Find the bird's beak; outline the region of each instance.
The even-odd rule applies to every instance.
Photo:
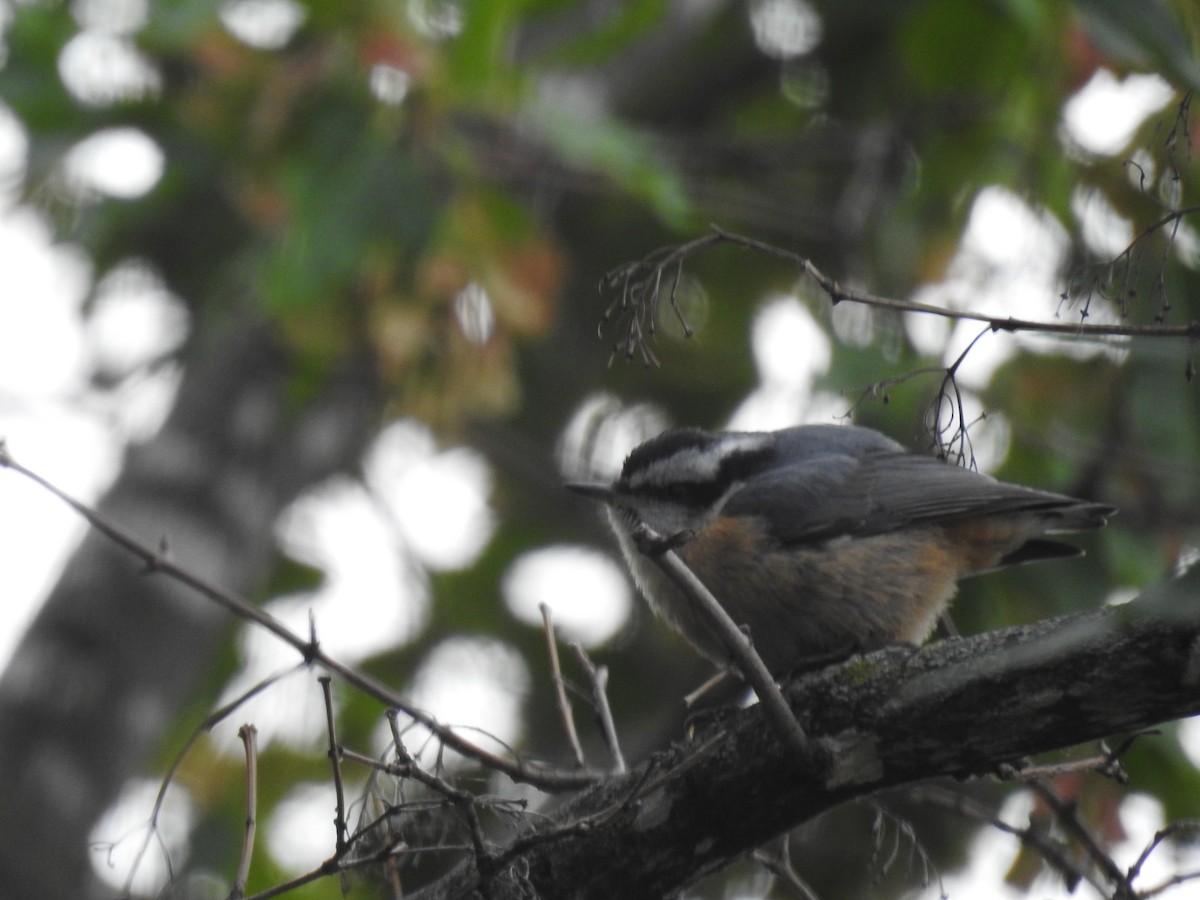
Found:
[[[564,486],[571,491],[594,501],[608,505],[614,502],[617,495],[610,485],[601,483],[585,482],[568,482]]]

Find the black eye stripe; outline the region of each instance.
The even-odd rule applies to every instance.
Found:
[[[720,467],[720,479],[726,483],[742,479],[759,470],[775,456],[775,448],[773,444],[764,445],[752,450],[744,450],[731,455],[723,461]]]
[[[650,484],[642,485],[635,489],[630,489],[618,482],[617,488],[620,492],[645,498],[667,500],[690,506],[705,506],[715,502],[724,494],[732,480],[727,478],[715,481],[691,482],[676,482],[668,484]]]

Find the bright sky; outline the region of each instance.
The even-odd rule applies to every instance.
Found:
[[[80,308],[92,278],[88,262],[73,246],[56,242],[43,216],[16,205],[11,187],[22,172],[26,141],[20,128],[0,106],[0,432],[14,456],[86,502],[96,499],[115,475],[125,444],[151,436],[169,407],[179,375],[171,366],[129,378],[115,391],[100,391],[90,383],[91,372],[139,373],[142,364],[178,346],[188,327],[186,310],[145,267],[132,263],[101,284],[95,312],[85,321]],[[402,420],[385,429],[367,455],[365,484],[336,478],[302,497],[278,524],[279,541],[290,553],[327,571],[327,584],[313,593],[275,598],[268,610],[303,633],[311,610],[325,648],[352,663],[400,639],[418,636],[428,613],[427,571],[469,566],[501,526],[489,503],[491,476],[486,460],[469,448],[440,448],[424,425]],[[986,188],[976,197],[966,233],[945,281],[928,287],[915,299],[1044,319],[1066,245],[1063,229],[1051,216],[1001,188]],[[531,552],[515,562],[496,591],[513,615],[540,629],[539,603],[548,603],[564,638],[597,647],[620,630],[635,600],[628,579],[612,554],[563,544]],[[845,399],[814,393],[811,379],[830,362],[829,340],[809,313],[805,296],[766,297],[751,336],[761,382],[732,417],[733,428],[775,428],[801,421],[829,421],[844,411]],[[0,546],[11,548],[5,559],[5,616],[0,625],[0,669],[84,529],[61,503],[10,473],[0,472]],[[435,647],[412,688],[414,697],[446,721],[484,725],[505,740],[520,740],[518,706],[530,679],[522,659],[504,645],[463,639]],[[62,75],[84,101],[102,106],[114,97],[155,89],[157,75],[127,38],[145,16],[145,0],[92,0],[79,4],[82,17],[103,6],[109,26],[82,35],[63,52]],[[1153,76],[1118,79],[1102,69],[1063,110],[1063,144],[1099,155],[1124,151],[1138,123],[1170,100],[1168,88]],[[162,151],[136,129],[116,127],[80,142],[63,160],[62,186],[80,197],[134,198],[154,188],[163,170]],[[582,430],[602,422],[592,472],[613,473],[630,446],[668,424],[661,411],[643,407],[616,408],[613,398],[597,394],[565,426],[560,458],[576,470]],[[280,861],[298,870],[327,855],[328,786],[298,786],[286,814],[270,824],[266,836]],[[237,719],[256,721],[262,740],[308,745],[323,735],[322,709],[309,680],[295,679]],[[820,22],[801,0],[765,0],[754,5],[755,24],[776,57],[803,54],[820,40]],[[225,27],[259,47],[287,40],[304,11],[286,0],[248,0],[223,6]],[[1015,850],[1009,838],[987,831],[967,873],[945,882],[953,896],[1008,897],[996,884]],[[227,690],[228,697],[269,673],[294,664],[294,654],[256,629],[242,636],[243,670]],[[912,316],[909,331],[919,346],[952,359],[978,329]],[[1129,239],[1132,231],[1096,196],[1080,196],[1076,210],[1106,253]],[[136,781],[95,834],[104,840],[144,822],[156,785]],[[996,335],[977,346],[963,381],[981,385],[1016,346],[1012,338]],[[185,791],[173,791],[164,832],[182,858],[194,812]],[[1163,816],[1150,800],[1134,798],[1123,807],[1137,850]],[[459,315],[468,331],[491,327],[486,297],[464,296]],[[123,883],[136,842],[125,840],[101,873],[116,884]],[[372,87],[383,102],[402,102],[405,88],[383,73],[372,74]],[[162,877],[161,861],[152,850],[142,873],[150,884]],[[241,754],[231,727],[215,737],[228,752]],[[834,320],[839,332],[862,326],[862,317]],[[1025,813],[1014,799],[1004,813],[1018,822]]]

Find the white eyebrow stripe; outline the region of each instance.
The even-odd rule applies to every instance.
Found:
[[[654,462],[631,474],[627,484],[632,488],[648,485],[674,483],[703,483],[713,481],[717,478],[722,464],[730,458],[760,452],[771,445],[773,438],[770,434],[742,434],[725,436],[703,447],[687,447]]]

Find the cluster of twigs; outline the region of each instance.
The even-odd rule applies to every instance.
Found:
[[[519,878],[513,862],[532,846],[581,834],[600,821],[622,814],[677,773],[647,766],[616,805],[578,821],[540,829],[522,801],[481,795],[457,786],[441,765],[442,749],[452,748],[484,768],[553,791],[579,788],[627,771],[605,694],[606,672],[594,664],[578,644],[571,647],[590,688],[585,693],[595,708],[611,759],[609,768],[589,767],[578,738],[549,610],[542,611],[559,712],[576,764],[568,769],[523,759],[513,751],[502,757],[475,745],[366,675],[325,655],[313,630],[305,640],[247,602],[215,587],[171,562],[164,547],[153,550],[15,460],[0,441],[0,465],[31,479],[68,503],[94,527],[143,561],[148,573],[159,573],[187,585],[243,620],[267,629],[299,651],[298,665],[271,676],[208,716],[194,731],[165,776],[149,822],[148,833],[129,874],[130,884],[148,849],[169,783],[198,739],[287,674],[314,667],[325,671],[319,679],[325,703],[328,747],[336,804],[333,853],[313,870],[248,897],[265,900],[314,881],[365,869],[383,871],[397,897],[403,892],[399,869],[402,861],[419,853],[448,853],[472,861],[483,896],[496,878]],[[1069,772],[1094,772],[1125,782],[1119,760],[1132,738],[1113,751],[1054,767],[1006,767],[1000,777],[1030,783],[1069,835],[1086,850],[1086,862],[1075,861],[1033,827],[1016,829],[976,802],[944,788],[920,787],[917,798],[1011,833],[1039,852],[1070,884],[1085,880],[1115,899],[1152,896],[1185,881],[1200,878],[1200,873],[1180,873],[1158,887],[1134,892],[1134,883],[1151,853],[1168,839],[1200,830],[1194,823],[1179,823],[1158,833],[1133,866],[1122,871],[1045,779]],[[393,742],[382,759],[346,747],[338,737],[331,684],[333,676],[384,704]],[[772,709],[778,689],[768,675],[764,684],[754,673],[757,654],[735,625],[725,635],[735,662],[758,692],[782,740],[803,754],[808,752],[807,739],[787,706]],[[229,897],[244,900],[256,840],[258,760],[254,725],[246,724],[239,731],[246,757],[246,811],[242,848]],[[662,539],[645,534],[646,552],[665,561],[665,570],[689,596],[705,606],[705,593]],[[760,851],[753,858],[803,898],[817,896],[794,869],[785,840],[779,853]],[[371,772],[355,826],[347,806],[343,767],[348,762]],[[405,745],[407,730],[422,725],[439,747],[434,768],[423,767]],[[897,856],[901,840],[916,846],[928,879],[932,866],[911,829],[900,824],[891,851],[882,853],[882,837],[876,836],[877,865],[885,872]],[[504,845],[496,844],[482,820],[485,812],[508,822],[515,836]],[[420,838],[409,825],[423,818],[439,823]],[[710,735],[689,758],[696,759],[718,737]]]
[[[1174,304],[1167,290],[1165,274],[1169,257],[1176,248],[1182,219],[1199,211],[1199,205],[1178,207],[1179,187],[1182,180],[1179,153],[1191,154],[1192,143],[1190,112],[1193,94],[1188,91],[1176,107],[1175,117],[1163,141],[1166,157],[1166,171],[1163,176],[1169,209],[1155,221],[1144,227],[1122,251],[1106,263],[1082,267],[1073,273],[1060,298],[1063,305],[1079,307],[1080,322],[1088,318],[1091,302],[1097,295],[1114,304],[1123,319],[1130,314],[1130,304],[1139,294],[1138,282],[1145,279],[1147,239],[1159,231],[1166,231],[1161,250],[1153,264],[1150,293],[1154,307],[1153,322],[1163,324]],[[1139,193],[1150,197],[1146,169],[1133,158],[1124,163],[1137,173]]]
[[[1130,336],[1178,336],[1175,329],[1165,325],[1168,315],[1174,307],[1168,290],[1165,275],[1170,254],[1175,250],[1182,222],[1187,216],[1200,212],[1200,205],[1193,205],[1168,212],[1141,230],[1118,255],[1104,264],[1082,267],[1073,273],[1060,297],[1061,305],[1077,308],[1080,322],[1084,323],[1090,316],[1091,303],[1097,296],[1111,303],[1123,320],[1132,314],[1131,303],[1139,296],[1140,286],[1149,274],[1154,324],[1130,331]],[[1166,233],[1156,259],[1146,261],[1147,239],[1159,231]]]
[[[156,548],[149,547],[119,526],[14,459],[0,440],[0,467],[19,473],[64,501],[94,528],[143,562],[146,574],[160,574],[180,582],[247,623],[262,627],[296,650],[301,658],[297,665],[265,679],[203,719],[177,755],[161,785],[150,818],[150,827],[130,872],[127,890],[150,845],[169,787],[181,764],[200,738],[282,678],[298,670],[314,668],[330,673],[321,676],[337,806],[334,854],[313,871],[253,896],[253,900],[265,900],[313,880],[372,864],[385,863],[418,850],[381,835],[404,810],[394,807],[350,833],[341,770],[342,760],[352,760],[389,775],[421,784],[460,814],[467,824],[476,863],[482,874],[489,870],[490,853],[479,824],[477,805],[511,807],[510,801],[483,800],[459,789],[440,776],[423,770],[405,748],[396,721],[400,713],[429,731],[441,749],[452,749],[481,767],[548,792],[576,789],[601,781],[608,772],[584,765],[581,749],[577,754],[577,766],[564,767],[522,757],[516,752],[501,756],[464,737],[373,677],[328,655],[321,647],[312,618],[308,637],[302,637],[245,599],[212,584],[171,560],[165,540]],[[382,703],[393,727],[395,760],[385,763],[343,747],[336,737],[330,675]],[[241,900],[255,840],[257,757],[254,726],[248,724],[239,731],[247,756],[247,809],[245,839],[231,897]],[[605,670],[594,665],[579,645],[573,648],[592,690],[615,761],[614,772],[625,770],[604,692]],[[383,845],[380,849],[363,856],[362,848],[370,843]],[[561,673],[555,668],[556,682],[562,683]]]
[[[485,768],[547,791],[579,788],[627,771],[606,694],[607,670],[595,665],[579,643],[570,646],[590,685],[590,694],[612,762],[608,771],[589,768],[576,730],[549,609],[541,607],[559,714],[577,763],[571,769],[522,758],[517,753],[501,757],[464,738],[365,673],[337,661],[322,650],[313,620],[305,640],[267,613],[171,561],[166,543],[152,550],[116,524],[15,460],[0,442],[0,465],[27,477],[67,503],[93,527],[142,561],[147,573],[160,573],[183,583],[241,619],[266,629],[298,651],[301,659],[297,666],[270,676],[205,718],[189,737],[162,782],[150,818],[150,827],[129,874],[127,890],[150,845],[169,786],[183,761],[198,740],[284,676],[302,668],[321,668],[384,704],[392,732],[394,760],[384,762],[344,747],[337,738],[330,674],[319,677],[325,705],[329,750],[336,801],[334,854],[315,869],[249,898],[264,900],[318,879],[367,865],[393,865],[398,856],[427,849],[410,847],[392,824],[405,809],[386,802],[382,813],[350,832],[341,764],[346,759],[397,779],[414,781],[440,799],[437,804],[455,810],[466,824],[471,844],[457,849],[470,850],[483,881],[495,874],[500,862],[483,834],[478,808],[520,807],[511,801],[483,799],[458,788],[437,773],[424,770],[405,747],[398,719],[400,713],[429,730],[441,748],[451,748]],[[648,554],[658,560],[668,575],[712,617],[730,645],[731,655],[764,702],[783,739],[791,742],[798,752],[808,753],[808,742],[777,687],[745,635],[734,625],[717,601],[658,536],[648,531],[644,536]],[[230,898],[243,900],[256,831],[257,755],[254,725],[246,724],[239,731],[247,758],[247,804],[243,847]],[[379,847],[364,855],[363,846]],[[440,842],[439,850],[452,849]]]
[[[1126,786],[1130,780],[1120,760],[1135,740],[1152,732],[1135,732],[1113,750],[1102,744],[1099,753],[1090,757],[1047,766],[1003,766],[996,772],[999,778],[1027,785],[1059,830],[1059,834],[1052,833],[1044,820],[1032,815],[1026,826],[1007,823],[985,805],[963,793],[937,785],[918,786],[907,793],[910,800],[954,813],[968,820],[1014,836],[1026,847],[1034,851],[1073,893],[1080,883],[1089,884],[1099,895],[1116,900],[1142,900],[1160,895],[1183,883],[1200,879],[1200,871],[1178,873],[1151,887],[1139,887],[1137,883],[1150,856],[1167,840],[1179,837],[1193,839],[1200,831],[1200,821],[1178,821],[1158,830],[1131,865],[1123,869],[1114,859],[1105,840],[1100,837],[1084,822],[1074,801],[1065,798],[1055,786],[1057,779],[1085,774],[1097,774]]]

